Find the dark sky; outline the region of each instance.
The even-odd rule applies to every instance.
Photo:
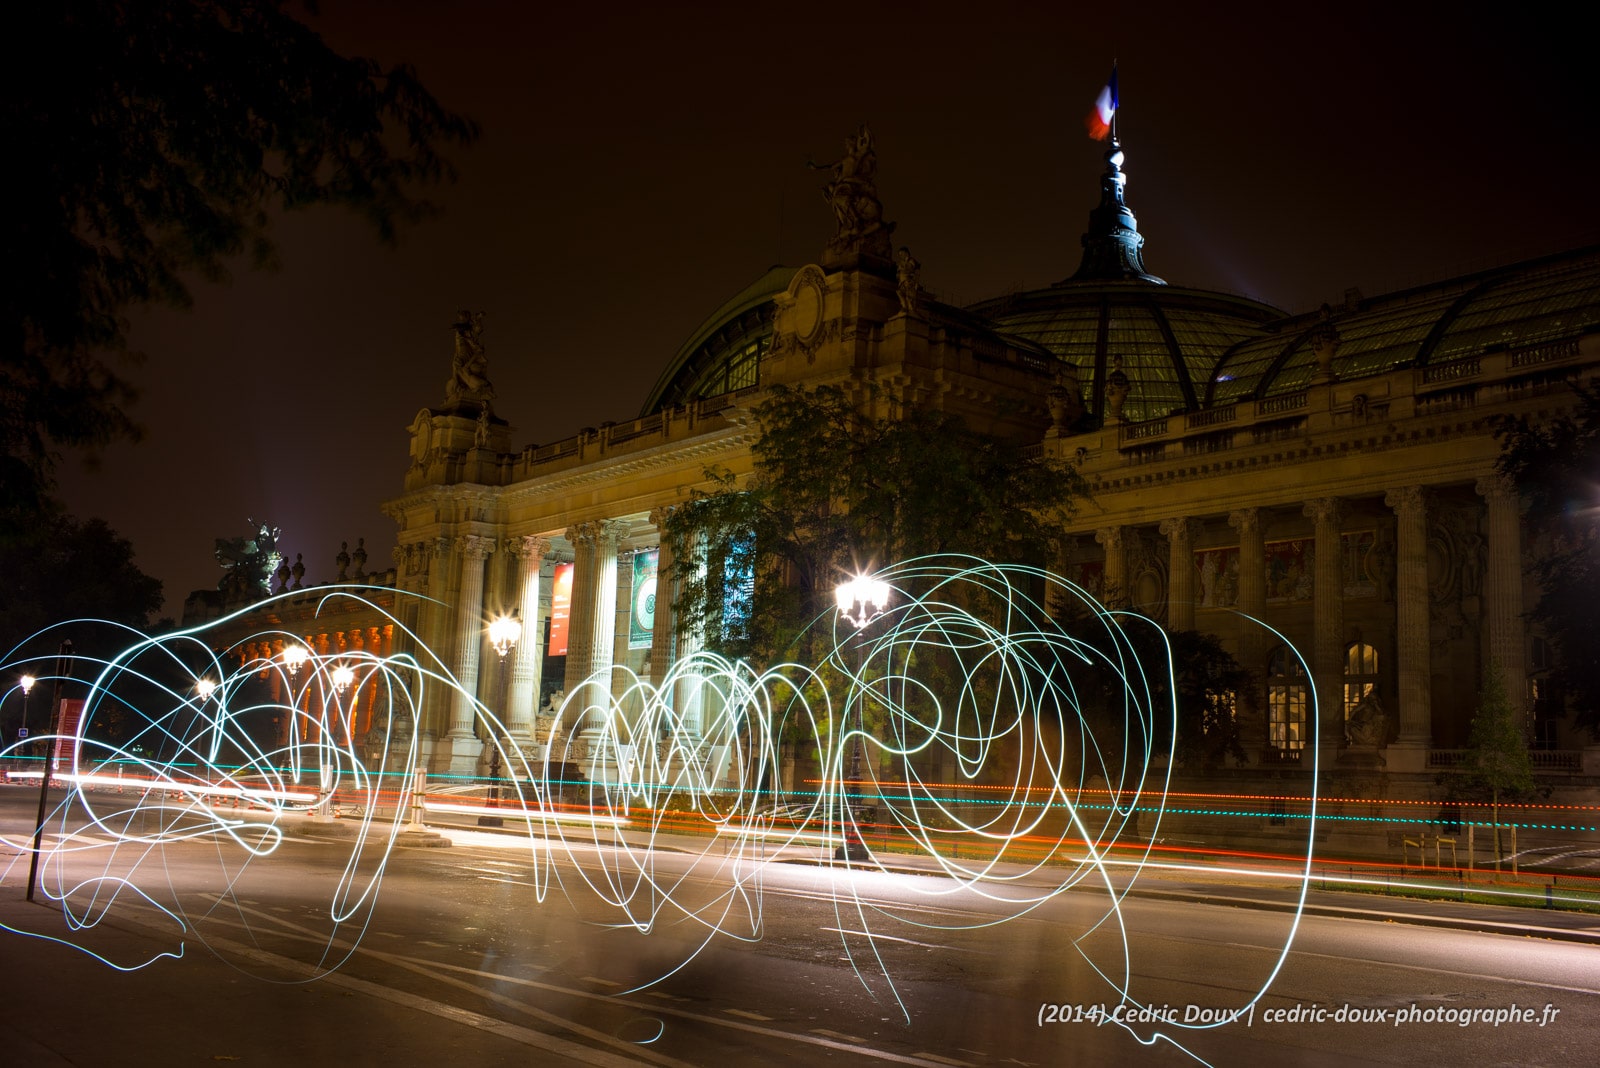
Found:
[[[280,220],[281,270],[198,287],[193,311],[134,315],[146,441],[112,449],[94,473],[69,460],[61,475],[71,510],[104,517],[134,543],[142,568],[164,581],[172,616],[189,590],[216,585],[213,538],[245,533],[248,515],[284,528],[282,549],[305,554],[308,582],[331,579],[340,541],[365,537],[373,571],[388,566],[395,530],[378,505],[399,492],[407,460],[405,428],[420,408],[442,403],[456,307],[484,310],[491,375],[518,445],[556,441],[587,425],[631,419],[672,354],[718,305],[774,264],[817,260],[833,222],[807,158],[828,162],[860,120],[874,128],[884,209],[936,295],[960,304],[1069,276],[1103,163],[1081,124],[1115,57],[1119,59],[1129,202],[1139,215],[1148,268],[1174,283],[1244,293],[1297,313],[1339,298],[1352,285],[1370,294],[1600,240],[1594,86],[1578,46],[1588,33],[1550,9],[1452,4],[1376,6],[944,3],[551,5],[324,1],[314,23],[339,51],[413,63],[442,102],[482,123],[483,140],[459,155],[460,181],[439,194],[447,213],[387,249],[357,219],[323,209]]]

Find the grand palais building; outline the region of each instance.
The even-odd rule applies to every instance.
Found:
[[[1260,681],[1255,700],[1239,702],[1248,764],[1230,774],[1289,774],[1317,742],[1325,769],[1412,783],[1421,792],[1461,758],[1485,665],[1497,660],[1525,717],[1539,775],[1572,785],[1600,783],[1600,751],[1570,727],[1544,684],[1545,646],[1525,617],[1536,599],[1516,488],[1496,475],[1498,417],[1558,415],[1572,405],[1571,383],[1592,380],[1600,366],[1600,248],[1586,248],[1373,297],[1351,290],[1340,305],[1295,314],[1240,296],[1189,288],[1147,270],[1135,217],[1123,201],[1123,154],[1113,143],[1076,270],[1057,284],[957,308],[938,302],[918,287],[915,261],[894,249],[873,184],[869,134],[827,187],[837,230],[816,263],[769,270],[718,307],[663,366],[637,413],[552,443],[524,446],[492,407],[491,367],[473,316],[461,316],[447,395],[411,419],[405,477],[383,509],[399,526],[393,570],[372,574],[340,557],[340,578],[418,594],[387,603],[402,630],[355,607],[313,610],[313,597],[274,602],[274,622],[323,650],[395,651],[408,629],[435,651],[464,689],[433,693],[421,714],[423,756],[431,773],[481,774],[487,758],[468,693],[501,714],[527,753],[583,723],[558,723],[553,697],[608,665],[659,679],[676,654],[662,517],[707,483],[708,466],[750,475],[753,408],[770,385],[873,384],[899,404],[956,410],[974,427],[1017,440],[1080,469],[1093,494],[1069,519],[1060,573],[1113,603],[1139,610],[1170,628],[1214,633]],[[487,619],[516,610],[525,634],[502,663],[484,637]],[[1309,675],[1283,643],[1241,616],[1263,620],[1305,654]],[[1309,736],[1311,687],[1325,713],[1321,739]],[[1361,738],[1348,723],[1362,707],[1382,713]],[[275,588],[295,588],[285,567]]]

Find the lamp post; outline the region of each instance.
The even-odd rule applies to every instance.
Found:
[[[491,622],[488,629],[488,637],[499,658],[499,699],[500,713],[504,716],[507,687],[506,657],[520,639],[522,628],[519,612],[515,611],[510,616],[502,615]],[[491,761],[490,774],[491,783],[490,794],[491,805],[497,805],[500,796],[501,756],[501,745],[493,735],[492,724],[490,730]],[[483,826],[503,826],[503,820],[497,816],[484,816],[479,818],[478,823]]]
[[[350,729],[346,723],[342,697],[355,681],[355,673],[348,663],[341,661],[334,665],[328,677],[332,690],[334,722],[327,722],[325,700],[324,707],[324,722],[328,729],[321,732],[318,751],[320,800],[317,813],[312,819],[316,822],[330,822],[333,818],[334,778],[334,751],[339,744],[341,729],[348,743]]]
[[[20,678],[18,684],[24,693],[23,704],[23,716],[18,741],[26,741],[28,737],[28,729],[27,724],[28,720],[29,698],[31,690],[38,679],[30,674],[23,674]]]
[[[42,769],[39,804],[33,840],[26,900],[30,902],[34,901],[38,863],[42,845],[43,823],[48,807],[48,795],[52,761],[48,745],[57,744],[53,736],[57,733],[60,719],[61,693],[63,682],[70,677],[73,669],[73,643],[69,638],[60,643],[54,689],[54,697],[47,737],[47,749]]]
[[[835,593],[839,615],[853,625],[858,636],[870,623],[887,610],[890,598],[890,584],[874,578],[859,575],[837,586]],[[852,787],[850,817],[843,830],[844,840],[835,852],[835,859],[848,860],[855,855],[865,855],[866,848],[860,837],[857,822],[862,813],[859,780],[863,758],[864,696],[855,685],[856,695],[853,722],[854,731],[848,774]],[[864,667],[864,657],[858,659],[856,671],[858,678]],[[846,721],[851,718],[847,708]]]

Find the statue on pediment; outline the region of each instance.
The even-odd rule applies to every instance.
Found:
[[[889,259],[891,254],[890,236],[895,224],[884,222],[882,206],[875,187],[876,154],[870,129],[863,123],[855,134],[845,139],[842,157],[830,164],[809,164],[813,169],[831,169],[832,178],[824,188],[824,196],[835,214],[837,227],[835,237],[828,243],[828,251],[836,254],[863,253]]]
[[[488,377],[487,362],[482,336],[484,313],[461,309],[452,327],[455,337],[451,377],[446,385],[446,404],[453,405],[469,402],[486,402],[496,395]]]

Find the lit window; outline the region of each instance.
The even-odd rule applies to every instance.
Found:
[[[1378,653],[1373,646],[1357,641],[1348,647],[1344,672],[1343,706],[1344,722],[1348,725],[1355,710],[1361,703],[1376,692],[1378,681]]]
[[[1268,696],[1269,728],[1269,747],[1283,751],[1299,751],[1305,747],[1309,687],[1305,671],[1297,656],[1286,646],[1280,646],[1274,653],[1269,663]]]

